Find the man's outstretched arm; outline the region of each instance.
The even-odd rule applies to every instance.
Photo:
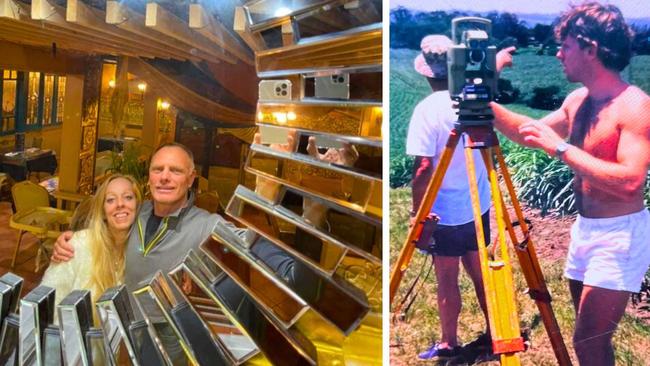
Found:
[[[523,135],[519,131],[520,127],[535,120],[527,116],[513,112],[501,105],[491,101],[490,105],[494,114],[494,127],[509,139],[521,145],[531,147],[535,147],[525,140]],[[568,119],[563,105],[561,108],[551,113],[538,121],[551,127],[559,136],[568,137]]]
[[[72,245],[70,241],[74,233],[71,231],[68,231],[61,233],[54,245],[53,253],[50,260],[54,263],[58,263],[67,262],[71,260],[74,256],[74,250]]]

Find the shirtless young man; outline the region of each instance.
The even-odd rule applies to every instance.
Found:
[[[641,282],[650,262],[650,215],[644,205],[643,191],[650,160],[650,97],[638,88],[628,84],[621,79],[620,73],[628,64],[631,57],[631,32],[619,10],[615,6],[587,3],[573,8],[563,15],[555,31],[562,44],[557,56],[569,81],[583,83],[583,87],[569,94],[560,109],[537,121],[511,112],[493,102],[496,127],[512,140],[529,147],[539,148],[565,162],[575,172],[574,189],[579,215],[571,231],[571,241],[565,269],[576,313],[576,327],[572,341],[581,365],[614,365],[614,355],[611,342],[613,334],[624,312],[630,293],[639,292]]]

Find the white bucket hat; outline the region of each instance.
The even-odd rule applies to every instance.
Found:
[[[414,67],[416,71],[422,75],[430,78],[443,79],[447,77],[447,69],[446,54],[449,47],[453,45],[452,41],[447,37],[443,35],[427,35],[422,40],[420,45],[422,52],[414,59]]]

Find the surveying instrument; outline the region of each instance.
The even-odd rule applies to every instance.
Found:
[[[493,353],[500,356],[501,365],[521,365],[518,353],[526,349],[521,333],[515,298],[511,263],[506,242],[506,232],[512,242],[528,287],[528,294],[536,303],[559,365],[572,365],[551,305],[551,297],[546,286],[529,232],[530,228],[524,217],[505,163],[493,125],[494,116],[489,105],[497,88],[496,57],[496,47],[490,44],[491,22],[486,19],[474,17],[461,17],[452,20],[452,45],[447,53],[448,80],[450,97],[458,103],[458,119],[451,133],[416,215],[414,224],[410,229],[391,274],[390,283],[390,302],[394,298],[403,275],[408,267],[427,220],[432,220],[429,215],[458,142],[463,138],[466,163],[482,276],[484,284],[492,342]],[[478,188],[473,153],[474,149],[479,149],[488,175],[498,230],[498,240],[494,244],[493,253],[488,253],[484,237]],[[512,221],[505,207],[505,202],[499,186],[499,177],[494,163],[496,161],[517,219]],[[520,227],[520,241],[514,226]]]

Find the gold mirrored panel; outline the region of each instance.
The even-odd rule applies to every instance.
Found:
[[[274,206],[262,200],[251,191],[239,185],[227,208],[228,214],[250,228],[267,237],[275,243],[293,254],[301,260],[307,262],[319,270],[331,275],[347,251],[346,247],[336,240],[329,239],[323,236],[311,225],[307,223],[301,218],[294,215],[284,215],[279,211],[275,210]]]
[[[210,270],[194,251],[190,250],[182,262],[169,273],[171,281],[178,287],[182,289],[183,294],[194,308],[204,322],[209,326],[213,338],[219,343],[232,364],[242,364],[259,353],[258,347],[248,335],[240,330],[231,314],[224,311],[221,303],[215,298],[210,289],[210,284],[216,281],[217,277],[213,270]],[[216,271],[216,265],[211,265]]]
[[[380,179],[382,178],[382,145],[380,140],[357,137],[350,137],[268,125],[260,124],[261,144],[270,148],[293,152],[313,161],[327,163],[361,174]]]
[[[171,365],[197,363],[184,341],[179,331],[167,312],[171,310],[171,306],[156,281],[152,279],[147,285],[133,292],[133,295],[140,310],[146,321],[155,343],[166,362]],[[160,272],[153,277],[162,276]]]
[[[211,287],[212,293],[217,297],[228,312],[232,314],[255,342],[266,357],[272,364],[283,365],[316,365],[316,350],[309,340],[299,333],[287,330],[280,325],[273,322],[271,317],[256,302],[246,291],[228,276],[222,275]]]
[[[287,75],[335,69],[343,71],[348,68],[363,67],[382,64],[382,24],[378,22],[335,33],[304,39],[298,43],[283,47],[260,51],[256,53],[256,68],[258,76],[262,78],[283,76]]]
[[[247,261],[244,254],[240,250],[241,246],[236,244],[227,246],[223,244],[227,239],[219,235],[220,228],[216,226],[213,232],[213,236],[204,244],[203,250],[216,264],[262,305],[272,314],[287,328],[291,327],[307,309],[307,305],[278,279],[261,266],[253,261]]]
[[[295,129],[347,136],[357,136],[377,141],[381,141],[382,111],[381,103],[314,101],[307,102],[289,102],[285,103],[271,102],[258,102],[257,107],[257,122],[261,125],[270,125]]]
[[[182,266],[172,272],[172,279],[177,282],[181,273],[187,273],[194,283],[209,294],[211,300],[218,304],[230,320],[241,332],[250,338],[271,364],[286,365],[316,365],[316,350],[312,343],[299,332],[287,329],[280,324],[252,297],[236,282],[224,272],[209,258],[191,253],[185,259]],[[191,265],[193,270],[188,270]],[[208,282],[209,277],[212,281]]]
[[[275,182],[312,194],[326,200],[331,200],[340,205],[362,212],[368,212],[381,217],[381,179],[365,175],[335,164],[320,161],[298,154],[281,152],[265,146],[254,144],[251,148],[246,166],[246,170],[252,173]]]
[[[323,200],[316,196],[287,187],[282,187],[281,199],[275,210],[283,215],[311,225],[318,230],[317,234],[329,240],[343,244],[349,251],[346,256],[353,254],[381,266],[382,250],[382,231],[381,220],[371,216],[367,216],[341,206],[336,205],[331,202]]]
[[[330,277],[305,264],[263,237],[259,237],[248,251],[244,250],[236,244],[227,242],[219,236],[219,229],[215,229],[212,238],[202,244],[201,249],[220,266],[223,261],[219,260],[230,253],[239,257],[238,263],[242,266],[252,267],[261,262],[265,266],[264,270],[274,274],[274,280],[290,288],[292,292],[299,296],[315,311],[346,334],[354,330],[367,312],[368,308],[364,294],[355,288],[343,282]],[[256,296],[261,296],[258,292]]]
[[[293,17],[315,10],[324,5],[343,2],[342,0],[259,0],[247,2],[244,6],[251,26],[251,30],[257,30],[277,24],[288,20]]]

